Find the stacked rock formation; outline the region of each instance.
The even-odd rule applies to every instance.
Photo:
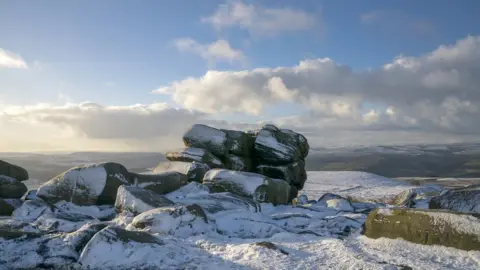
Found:
[[[307,139],[303,135],[287,129],[281,129],[273,125],[266,125],[260,130],[244,132],[235,130],[218,129],[205,125],[195,124],[182,137],[186,148],[179,151],[168,152],[166,156],[170,162],[158,165],[156,172],[168,171],[174,169],[189,176],[189,180],[201,182],[220,192],[227,191],[243,196],[251,197],[261,202],[270,202],[276,204],[285,204],[290,202],[303,187],[307,178],[304,159],[308,156],[309,146]]]
[[[20,181],[28,180],[29,176],[27,171],[19,166],[8,163],[4,161],[0,160],[0,216],[5,215],[10,215],[14,210],[17,203],[27,191],[27,188],[25,184]]]

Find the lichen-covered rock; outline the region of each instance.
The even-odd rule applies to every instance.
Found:
[[[39,199],[40,200],[35,200],[25,201],[21,207],[15,210],[12,214],[13,217],[18,220],[22,220],[27,222],[31,222],[35,221],[38,217],[44,214],[53,213],[54,211],[54,206],[45,202],[44,201]]]
[[[221,212],[225,212],[229,211],[236,212],[242,211],[255,212],[261,212],[261,205],[250,198],[244,197],[239,196],[228,192],[222,193],[215,193],[209,194],[201,193],[198,195],[176,196],[171,196],[169,193],[168,198],[177,203],[187,205],[196,204],[198,205],[207,212],[213,214]]]
[[[269,178],[260,174],[219,169],[212,169],[204,177],[203,183],[208,186],[212,192],[230,192],[238,195],[252,198],[258,202],[270,202],[276,204],[287,204],[292,199],[290,187],[286,182],[282,180]]]
[[[15,209],[15,208],[4,200],[5,199],[0,198],[0,216],[8,216],[12,215],[12,214]]]
[[[188,184],[188,179],[187,175],[175,171],[166,172],[155,174],[142,174],[132,173],[131,175],[134,181],[134,185],[141,188],[153,191],[159,194],[164,194],[169,193],[176,190],[185,185]]]
[[[197,204],[187,206],[183,205],[164,207],[153,209],[143,213],[135,217],[132,222],[127,228],[127,230],[137,230],[167,235],[173,235],[181,237],[187,237],[193,235],[201,234],[209,231],[211,228],[208,224],[207,216],[202,208]]]
[[[225,156],[223,160],[224,160],[225,168],[229,170],[251,172],[253,169],[253,160],[249,157],[242,157],[229,154]]]
[[[378,238],[382,237],[394,239],[399,238],[415,243],[427,245],[441,245],[466,250],[480,250],[480,215],[461,214],[453,212],[433,210],[421,210],[400,208],[396,209],[389,209],[381,208],[373,211],[369,214],[363,232],[367,237],[374,238]]]
[[[205,164],[197,162],[177,162],[167,161],[161,163],[154,168],[153,173],[157,174],[174,171],[186,175],[189,182],[198,182],[202,184],[203,178],[206,173],[210,168]]]
[[[0,175],[0,198],[21,198],[27,191],[28,190],[25,184],[21,182],[14,178],[8,176],[2,175]]]
[[[108,162],[90,165],[81,166],[73,168],[55,177],[43,185],[38,189],[37,196],[51,203],[54,203],[62,200],[69,201],[78,205],[94,205],[113,204],[115,201],[117,190],[120,185],[132,183],[130,175],[125,167],[121,164]]]
[[[11,164],[7,162],[0,160],[0,175],[3,175],[11,177],[19,181],[24,181],[29,179],[29,176],[27,171],[23,168],[19,166]]]
[[[187,147],[194,147],[198,148],[207,149],[212,153],[218,157],[223,157],[228,153],[227,146],[227,134],[223,131],[215,128],[200,124],[195,124],[183,135],[183,139],[184,143]]]
[[[305,168],[305,162],[302,160],[282,166],[266,165],[261,164],[256,167],[256,172],[267,176],[271,178],[282,179],[289,183],[290,185],[294,185],[298,189],[303,189],[304,184],[307,179],[307,176]]]
[[[290,130],[280,129],[272,125],[265,125],[257,135],[254,144],[255,156],[265,164],[278,165],[285,165],[305,158],[308,153],[309,148],[307,140],[301,135]]]
[[[172,161],[193,162],[197,162],[205,164],[211,168],[223,168],[225,167],[221,160],[213,154],[207,150],[200,148],[192,147],[188,147],[180,151],[171,152],[167,152],[166,157],[168,160]]]
[[[146,190],[138,187],[126,186],[121,186],[118,190],[115,206],[118,211],[128,211],[137,214],[151,210],[155,208],[174,205],[175,203],[165,197],[150,190]]]
[[[429,206],[430,209],[446,209],[453,210],[458,212],[471,213],[480,213],[480,185],[476,186],[472,186],[463,188],[452,189],[445,192],[438,196],[433,197],[430,201]]]

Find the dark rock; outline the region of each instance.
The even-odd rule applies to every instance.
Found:
[[[12,215],[12,214],[15,209],[15,208],[5,201],[4,199],[0,198],[0,216],[8,216]]]
[[[168,160],[172,161],[193,162],[197,162],[205,164],[211,168],[223,168],[225,167],[221,160],[213,154],[207,150],[200,148],[193,147],[189,147],[180,151],[172,152],[167,152],[166,157]]]
[[[125,186],[121,186],[118,190],[117,198],[115,203],[115,207],[120,211],[128,211],[137,214],[151,210],[155,208],[174,205],[175,203],[165,197],[150,190],[146,190],[138,187]]]
[[[19,166],[11,164],[7,162],[0,160],[0,175],[3,175],[11,177],[19,181],[24,181],[29,179],[29,176],[27,171],[23,168]]]
[[[221,129],[221,131],[225,132],[227,138],[226,143],[226,147],[228,154],[233,155],[240,157],[249,157],[253,156],[253,146],[255,138],[242,131]]]
[[[225,166],[225,168],[230,170],[237,171],[242,171],[249,172],[253,171],[253,161],[251,158],[247,157],[242,157],[229,154],[223,158]]]
[[[284,250],[280,248],[276,245],[270,242],[263,241],[261,242],[256,242],[255,245],[269,249],[278,251],[279,252],[285,255],[289,255],[289,253]]]
[[[14,178],[8,176],[2,175],[0,175],[0,197],[3,198],[21,198],[27,191],[28,190],[25,184],[21,182]]]
[[[158,165],[153,171],[153,173],[157,174],[174,171],[182,174],[186,175],[189,182],[193,182],[191,181],[202,183],[203,178],[206,173],[210,168],[206,165],[201,163],[195,162],[176,162],[166,161],[168,162],[163,162]]]
[[[184,174],[177,172],[164,172],[166,173],[150,174],[142,174],[132,173],[132,177],[134,180],[135,186],[145,189],[153,191],[159,194],[164,194],[169,193],[176,190],[185,185],[188,184],[188,177]]]
[[[304,184],[307,178],[305,167],[305,163],[303,160],[299,160],[299,161],[289,164],[281,166],[265,165],[258,165],[256,168],[256,172],[267,176],[271,178],[282,179],[290,184],[295,186],[299,190],[303,189]]]
[[[218,157],[223,157],[228,154],[227,143],[227,134],[223,131],[215,128],[200,124],[194,124],[183,136],[183,141],[187,147],[194,147],[198,148],[207,149],[212,153]]]

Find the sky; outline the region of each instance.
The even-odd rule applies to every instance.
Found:
[[[296,1],[208,0],[78,1],[48,0],[42,1],[0,0],[0,151],[164,151],[182,145],[181,135],[194,123],[202,123],[221,128],[248,130],[270,123],[304,133],[312,146],[329,147],[360,145],[431,143],[478,142],[480,135],[480,2],[475,0],[404,0],[386,1],[312,0]]]

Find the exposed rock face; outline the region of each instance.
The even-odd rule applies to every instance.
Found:
[[[174,205],[174,203],[165,197],[150,190],[146,190],[138,187],[125,186],[121,186],[118,190],[115,206],[119,211],[128,211],[137,214],[151,210],[155,208]]]
[[[224,165],[220,159],[211,153],[207,150],[200,148],[192,147],[188,147],[181,151],[175,152],[167,152],[166,157],[169,161],[197,162],[205,164],[211,168],[224,168]]]
[[[207,149],[215,155],[219,157],[224,157],[227,153],[227,144],[226,146],[227,139],[227,135],[224,131],[216,129],[215,128],[200,124],[195,124],[184,134],[183,139],[186,146]]]
[[[260,165],[256,167],[256,172],[267,176],[273,178],[282,179],[289,183],[289,184],[293,185],[299,189],[303,189],[304,184],[307,179],[307,176],[305,168],[305,163],[303,160],[299,160],[299,161],[285,165],[278,166],[270,165]]]
[[[163,162],[158,165],[153,171],[154,174],[158,174],[168,172],[177,172],[187,176],[188,182],[193,182],[191,181],[202,183],[204,176],[209,169],[210,171],[210,167],[202,163],[196,162],[178,162],[166,161],[168,162]]]
[[[376,238],[384,237],[392,239],[399,238],[415,243],[427,245],[441,245],[466,250],[480,250],[480,216],[476,215],[462,214],[453,212],[430,210],[398,209],[388,209],[382,208],[374,210],[370,213],[365,224],[364,233],[367,237]]]
[[[188,183],[188,179],[187,175],[175,171],[166,172],[155,174],[143,174],[131,173],[131,176],[134,182],[134,185],[144,189],[153,191],[159,194],[165,194],[176,190]]]
[[[0,198],[0,216],[8,216],[12,215],[12,214],[15,209],[15,208],[4,200],[5,199]]]
[[[40,187],[37,193],[37,196],[51,203],[54,203],[62,200],[69,201],[78,205],[93,205],[114,204],[118,187],[124,184],[132,184],[129,173],[125,167],[120,164],[108,162],[90,165],[81,166],[73,168],[55,177]]]
[[[475,185],[477,186],[472,186],[463,188],[453,189],[443,193],[441,195],[433,197],[430,201],[429,208],[432,209],[446,209],[453,210],[458,212],[471,213],[480,213],[480,185]]]
[[[0,160],[0,175],[3,175],[8,176],[15,179],[19,181],[24,181],[29,179],[29,176],[27,171],[23,168],[19,166],[11,164],[7,162]]]
[[[8,176],[2,175],[0,175],[0,198],[21,198],[27,191],[28,190],[25,184],[21,182],[14,178]]]

